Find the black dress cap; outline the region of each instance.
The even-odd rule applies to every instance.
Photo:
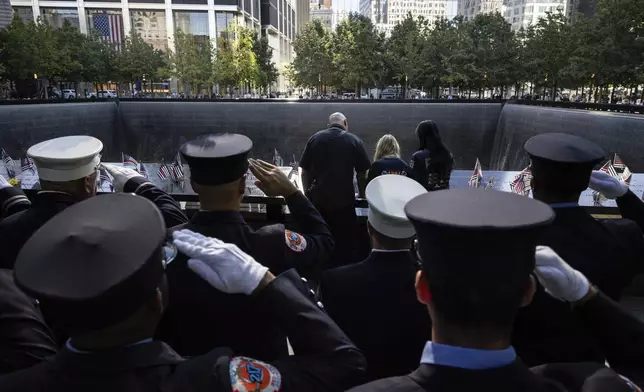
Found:
[[[550,224],[554,217],[552,209],[544,203],[522,196],[506,192],[465,188],[430,192],[412,199],[405,207],[405,213],[416,229],[419,245],[419,251],[425,270],[437,277],[451,278],[456,276],[476,284],[484,281],[488,284],[500,283],[505,279],[527,277],[534,267],[534,254],[537,241],[544,228]]]
[[[238,134],[217,134],[202,137],[188,142],[181,146],[180,152],[190,168],[191,180],[198,184],[205,185],[219,185],[234,181],[242,177],[248,171],[248,155],[253,146],[252,142],[248,137]]]
[[[539,134],[531,138],[526,142],[524,148],[531,158],[532,162],[532,171],[537,183],[545,183],[572,192],[580,192],[586,189],[593,169],[596,165],[604,159],[606,153],[596,144],[583,138],[573,135],[557,133]]]
[[[97,330],[117,323],[130,317],[148,300],[154,295],[163,275],[162,247],[166,232],[163,218],[157,207],[150,201],[139,196],[121,193],[94,197],[74,205],[53,217],[30,238],[19,253],[14,269],[16,282],[25,292],[40,300],[53,317],[67,332]]]

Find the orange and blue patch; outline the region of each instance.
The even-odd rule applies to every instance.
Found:
[[[287,230],[285,230],[285,241],[288,248],[295,252],[301,252],[305,250],[307,246],[307,242],[305,238],[301,234]]]
[[[281,390],[281,374],[275,367],[267,363],[250,358],[240,356],[232,359],[229,366],[232,391],[235,392],[277,392]]]

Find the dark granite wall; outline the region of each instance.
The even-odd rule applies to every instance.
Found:
[[[0,148],[4,148],[10,156],[17,159],[25,155],[27,149],[32,145],[45,140],[57,137],[71,135],[91,135],[101,139],[105,146],[106,158],[114,161],[117,157],[114,145],[115,104],[111,102],[100,102],[96,103],[5,105],[0,106]],[[120,152],[118,152],[118,160],[120,160]]]
[[[326,103],[283,102],[267,103],[227,102],[121,102],[118,107],[122,148],[136,157],[151,159],[170,158],[184,141],[199,135],[216,132],[235,132],[247,135],[254,141],[253,155],[268,159],[273,155],[273,148],[277,148],[286,162],[290,161],[294,153],[298,160],[309,137],[318,130],[326,127],[329,114],[339,110],[347,116],[350,130],[362,139],[371,157],[378,139],[385,133],[392,133],[400,143],[405,159],[409,159],[417,146],[414,129],[421,120],[432,119],[437,123],[445,141],[455,156],[457,167],[472,167],[477,156],[487,165],[493,145],[495,129],[501,109],[501,104],[400,104],[331,102]]]
[[[633,172],[644,172],[644,116],[635,114],[628,114],[540,107],[523,105],[515,105],[507,104],[502,110],[497,129],[490,165],[493,170],[520,170],[528,164],[528,158],[521,146],[532,136],[543,133],[554,132],[574,134],[591,140],[600,145],[611,159],[616,151]]]
[[[339,110],[347,116],[350,130],[362,138],[371,157],[377,141],[386,132],[394,134],[401,145],[404,158],[408,159],[416,148],[415,126],[422,120],[431,119],[438,124],[444,140],[456,158],[456,168],[471,170],[477,157],[481,160],[484,170],[520,170],[528,163],[522,147],[529,137],[542,132],[567,132],[586,137],[597,142],[609,153],[618,152],[633,171],[644,172],[644,155],[639,152],[644,143],[644,116],[538,107],[495,103],[367,103],[341,102],[230,102],[123,101],[115,102],[13,105],[0,106],[0,147],[5,148],[12,157],[20,158],[29,146],[43,140],[63,135],[86,134],[100,138],[105,145],[104,160],[118,161],[122,151],[144,162],[157,162],[162,159],[171,160],[182,143],[201,134],[221,132],[237,132],[248,135],[254,142],[253,155],[270,160],[273,147],[279,150],[285,162],[290,162],[294,153],[298,160],[309,137],[327,124],[329,114]]]

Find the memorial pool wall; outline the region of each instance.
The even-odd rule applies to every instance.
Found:
[[[294,157],[298,160],[310,136],[327,125],[329,114],[339,111],[347,116],[350,130],[363,140],[371,157],[377,141],[384,133],[391,133],[399,140],[404,158],[408,159],[418,146],[414,129],[420,121],[431,119],[439,125],[443,139],[454,155],[457,169],[470,170],[478,157],[485,170],[521,170],[529,161],[521,146],[533,135],[550,132],[563,132],[582,136],[601,144],[609,157],[617,151],[633,172],[644,172],[644,116],[638,115],[486,102],[474,103],[399,103],[326,101],[322,102],[291,101],[255,102],[203,102],[158,100],[154,101],[123,101],[10,105],[0,105],[0,144],[14,159],[24,155],[29,146],[44,140],[65,135],[93,135],[104,142],[103,160],[119,162],[122,151],[143,162],[171,161],[182,143],[203,134],[229,132],[243,133],[254,141],[253,156],[269,160],[277,148],[286,164]]]

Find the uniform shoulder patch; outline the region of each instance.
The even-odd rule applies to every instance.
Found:
[[[305,238],[300,234],[289,230],[285,230],[285,242],[289,249],[295,252],[300,252],[304,251],[307,247],[307,242]]]
[[[274,366],[251,358],[239,356],[233,358],[230,362],[229,369],[232,392],[277,392],[281,390],[281,374]]]

